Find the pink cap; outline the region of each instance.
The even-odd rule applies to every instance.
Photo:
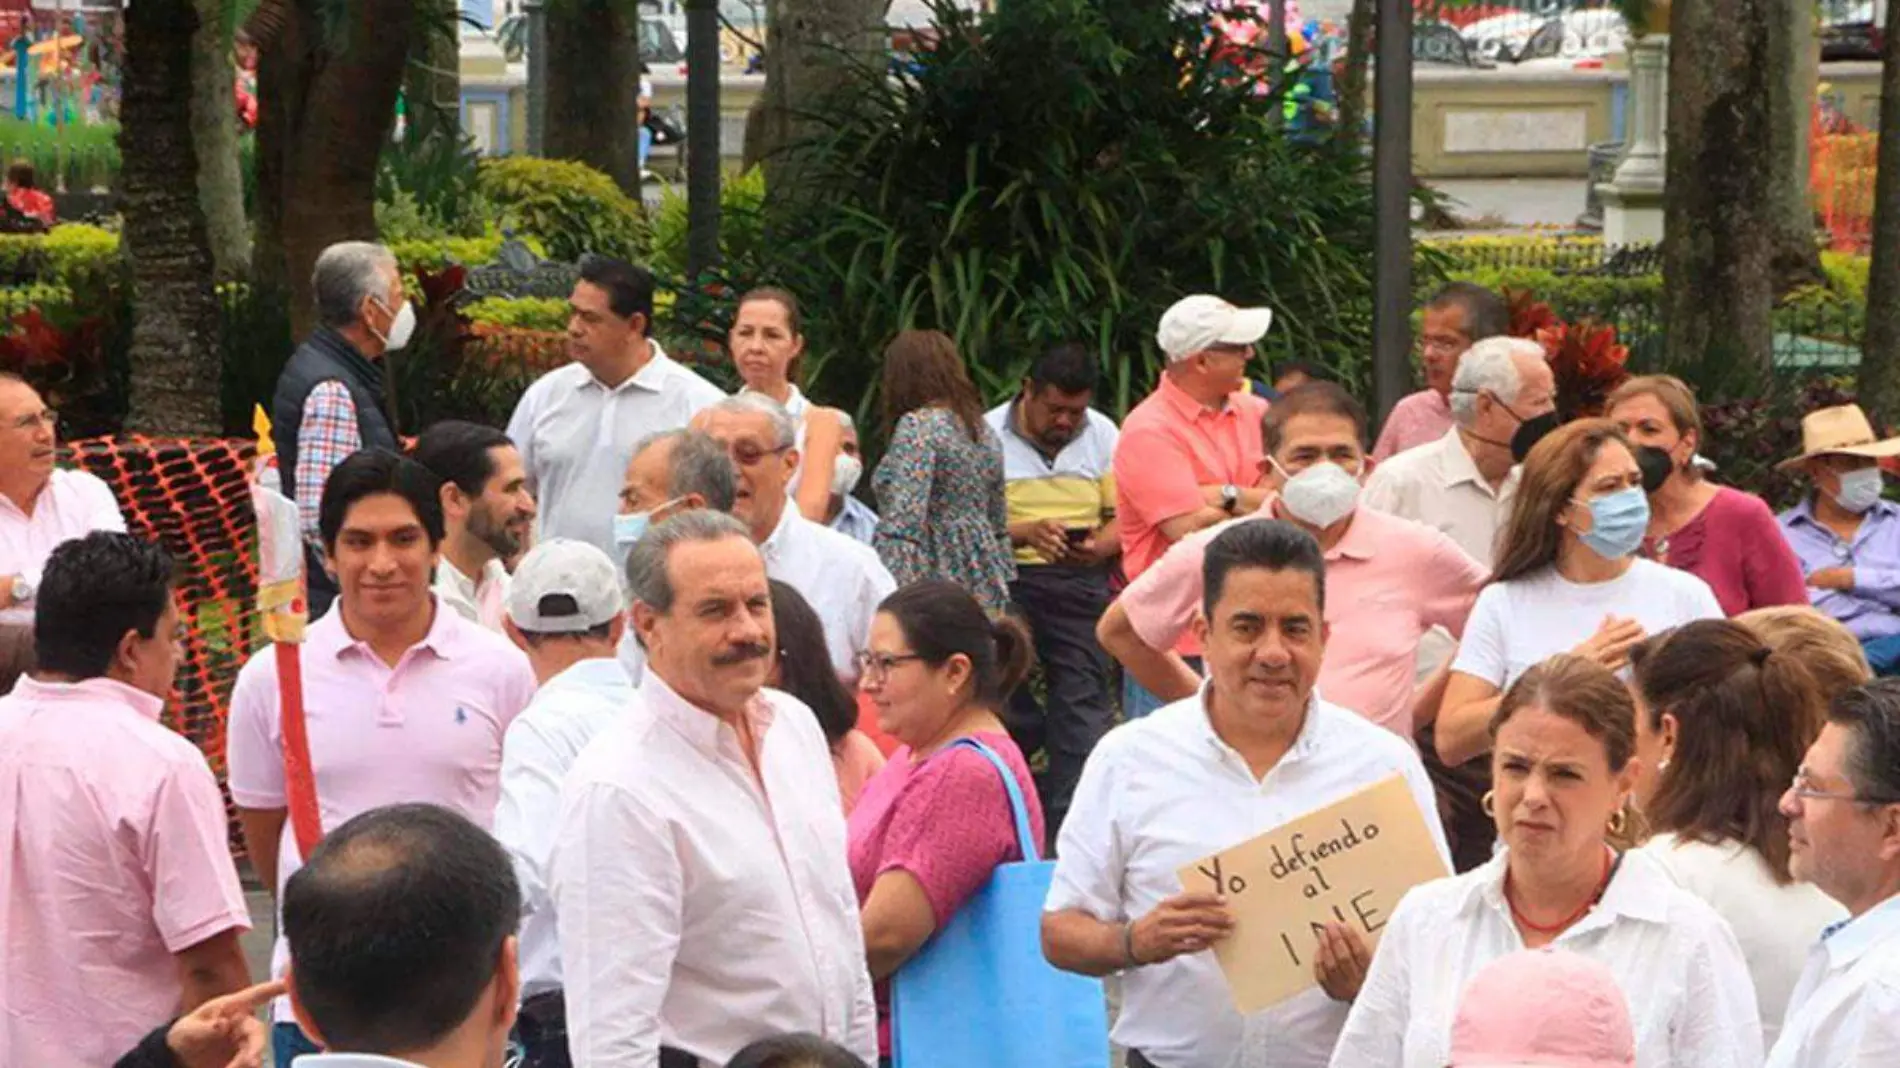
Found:
[[[1568,951],[1546,948],[1515,952],[1490,963],[1473,978],[1463,992],[1452,1028],[1451,1066],[1459,1068],[1635,1068],[1635,1038],[1627,999],[1610,970],[1596,961]]]

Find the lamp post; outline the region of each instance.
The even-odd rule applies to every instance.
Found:
[[[718,262],[719,254],[721,146],[719,19],[716,0],[687,0],[687,183],[688,205],[687,262],[689,278],[695,279]]]
[[[1375,243],[1373,370],[1375,401],[1382,420],[1410,388],[1411,225],[1412,0],[1378,0],[1374,119],[1374,157]]]
[[[528,155],[539,156],[543,153],[546,124],[547,54],[547,27],[546,0],[523,0],[521,10],[525,19],[525,48],[527,67],[526,103],[527,108],[526,137]]]

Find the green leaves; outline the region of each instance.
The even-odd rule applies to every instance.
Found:
[[[513,156],[482,160],[476,187],[520,232],[541,239],[550,258],[572,263],[589,252],[637,262],[644,261],[650,243],[643,207],[623,193],[607,175],[577,162]]]

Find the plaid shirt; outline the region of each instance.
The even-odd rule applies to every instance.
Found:
[[[331,471],[346,458],[362,447],[355,406],[347,388],[340,381],[326,381],[313,388],[305,400],[297,441],[297,458],[294,481],[303,534],[307,543],[320,548],[319,507],[324,485]]]

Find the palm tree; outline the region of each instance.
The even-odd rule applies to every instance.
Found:
[[[1861,402],[1888,422],[1900,414],[1900,3],[1888,3],[1882,53],[1882,73],[1870,273],[1867,294],[1866,328],[1859,380]]]

